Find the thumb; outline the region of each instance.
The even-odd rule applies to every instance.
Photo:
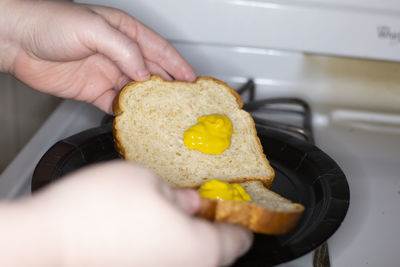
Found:
[[[187,214],[190,215],[194,215],[200,208],[201,204],[201,200],[200,196],[197,191],[196,191],[192,189],[171,189],[172,197],[170,198],[172,202]]]

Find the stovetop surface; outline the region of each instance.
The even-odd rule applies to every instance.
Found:
[[[264,51],[236,49],[225,49],[221,47],[202,47],[199,51],[187,45],[175,45],[193,65],[199,74],[214,76],[237,88],[246,82],[249,77],[254,78],[257,88],[256,98],[294,96],[307,101],[312,108],[312,125],[316,145],[336,161],[346,175],[350,187],[351,199],[348,213],[341,226],[328,241],[331,266],[398,266],[400,255],[397,250],[400,245],[400,233],[397,228],[400,217],[400,178],[400,115],[396,110],[398,95],[394,89],[380,88],[373,88],[362,82],[354,86],[363,85],[352,90],[349,79],[332,80],[332,76],[323,75],[316,69],[308,69],[310,61],[304,62],[301,55],[286,53],[272,53],[273,51]],[[30,178],[37,163],[42,155],[57,141],[89,128],[98,126],[105,114],[90,105],[67,100],[63,102],[60,106],[3,173],[0,178],[0,198],[13,198],[29,195],[30,189]],[[294,262],[290,262],[281,266],[312,266],[311,258],[307,255]],[[318,75],[315,80],[312,75],[315,71]],[[301,75],[307,75],[305,81]],[[372,109],[365,109],[369,105]]]

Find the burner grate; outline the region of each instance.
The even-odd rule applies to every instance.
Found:
[[[247,100],[244,104],[243,108],[251,114],[256,124],[260,126],[265,127],[284,132],[291,135],[296,136],[313,144],[315,143],[312,127],[312,117],[310,106],[304,101],[297,98],[272,98],[257,100],[255,100],[255,82],[251,79],[240,88],[235,91],[242,96],[242,99],[247,92]],[[313,260],[313,267],[330,267],[328,244],[325,242],[314,251]]]
[[[261,126],[270,128],[294,135],[314,144],[314,138],[312,130],[311,115],[311,110],[308,104],[302,100],[297,98],[274,98],[258,100],[254,100],[255,94],[255,83],[251,79],[237,91],[241,96],[247,92],[248,92],[248,101],[244,104],[243,108],[251,114],[256,124]]]

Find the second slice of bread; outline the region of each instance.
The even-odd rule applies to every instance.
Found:
[[[285,234],[295,227],[304,210],[304,206],[298,203],[294,203],[278,194],[273,192],[268,189],[259,181],[252,181],[239,184],[244,188],[251,198],[250,202],[227,201],[221,200],[212,200],[203,198],[201,208],[196,215],[209,220],[220,222],[230,223],[239,225],[258,233],[267,234]]]
[[[257,136],[254,122],[250,115],[241,108],[243,104],[239,95],[225,83],[209,77],[199,77],[195,83],[181,82],[167,82],[156,76],[152,76],[150,80],[143,82],[131,82],[120,93],[114,104],[114,111],[116,115],[113,131],[117,150],[127,160],[142,164],[150,168],[170,185],[178,187],[198,187],[206,181],[213,178],[228,182],[243,182],[257,180],[269,187],[274,179],[274,172],[263,152],[262,146]],[[232,135],[230,147],[221,154],[217,155],[205,154],[197,150],[189,150],[183,143],[184,132],[191,126],[197,123],[199,117],[212,114],[224,114],[232,121],[234,135]]]

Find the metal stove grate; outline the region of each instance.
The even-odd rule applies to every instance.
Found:
[[[296,136],[313,144],[315,144],[312,128],[312,116],[310,106],[304,101],[297,98],[272,98],[257,100],[255,100],[255,90],[256,90],[254,81],[250,79],[249,81],[240,88],[236,90],[238,94],[240,94],[245,101],[243,108],[251,114],[256,124],[265,127],[284,132],[285,133]],[[325,242],[313,252],[313,267],[330,267],[330,262],[329,257],[328,244]]]
[[[242,97],[247,91],[248,95],[247,100],[243,107],[243,108],[251,114],[256,124],[294,135],[314,144],[314,138],[312,130],[311,117],[311,110],[308,104],[302,100],[297,98],[273,98],[258,100],[254,100],[255,94],[255,83],[251,79],[237,91]]]

